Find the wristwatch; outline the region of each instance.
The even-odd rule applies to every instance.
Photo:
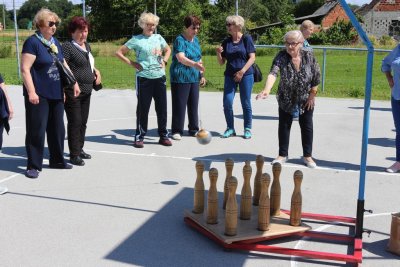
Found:
[[[165,61],[163,58],[163,61],[166,67],[168,65],[168,61]]]

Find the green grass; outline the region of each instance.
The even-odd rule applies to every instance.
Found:
[[[326,61],[326,71],[324,91],[322,91],[322,82],[320,86],[319,96],[333,97],[338,98],[363,98],[365,89],[367,52],[361,51],[328,51]],[[113,88],[130,89],[134,88],[134,69],[124,64],[109,52],[110,48],[108,48],[107,53],[100,52],[96,59],[96,67],[102,71],[103,85],[107,88]],[[390,99],[390,91],[385,77],[380,70],[381,61],[388,53],[383,53],[375,52],[374,59],[372,85],[372,99],[379,100],[385,100]],[[203,59],[206,70],[205,76],[208,82],[207,86],[202,90],[209,91],[223,91],[223,74],[225,66],[219,66],[215,56],[204,56]],[[3,76],[7,84],[21,84],[21,80],[18,78],[16,58],[0,58],[0,72]],[[253,92],[258,92],[262,90],[274,56],[275,52],[272,55],[258,56],[256,60],[263,73],[264,81],[255,84]],[[322,70],[322,52],[315,49],[315,53]],[[272,92],[276,92],[278,81],[277,81]],[[169,77],[169,72],[167,67],[167,77]]]

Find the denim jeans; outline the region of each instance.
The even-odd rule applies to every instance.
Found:
[[[396,100],[392,97],[391,99],[392,113],[395,126],[396,130],[396,142],[395,140],[396,146],[396,161],[400,161],[400,100]]]
[[[244,128],[252,129],[252,118],[251,95],[252,91],[254,82],[254,77],[252,74],[250,75],[243,76],[242,80],[238,83],[234,81],[233,77],[229,76],[225,76],[224,87],[223,104],[225,117],[228,129],[234,129],[234,121],[233,106],[233,102],[237,88],[239,85],[240,98],[243,111],[244,124]]]

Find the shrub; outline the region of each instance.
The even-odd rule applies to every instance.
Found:
[[[12,46],[7,44],[1,43],[0,44],[0,58],[4,58],[11,57]]]

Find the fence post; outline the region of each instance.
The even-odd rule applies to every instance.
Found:
[[[326,48],[323,48],[323,60],[322,75],[322,92],[324,92],[325,86],[325,82],[326,66]]]

